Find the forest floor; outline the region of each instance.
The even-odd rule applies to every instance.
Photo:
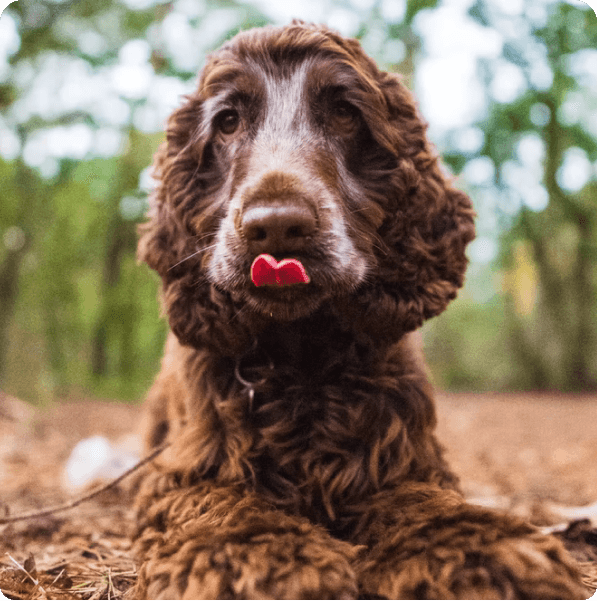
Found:
[[[447,451],[448,459],[459,475],[464,493],[472,502],[512,511],[561,536],[580,562],[588,585],[597,586],[597,397],[540,393],[508,394],[444,394],[438,394],[438,434]],[[11,599],[123,599],[134,583],[136,574],[128,536],[131,526],[130,485],[123,484],[69,511],[25,521],[0,525],[0,590]],[[43,411],[0,393],[0,519],[62,503],[79,494],[64,484],[64,465],[78,441],[100,434],[125,451],[134,451],[138,443],[135,433],[140,414],[139,407],[110,402],[83,400],[59,403]]]

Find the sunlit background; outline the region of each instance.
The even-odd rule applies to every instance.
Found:
[[[135,262],[136,224],[142,220],[152,183],[149,165],[161,138],[167,116],[194,87],[206,54],[240,29],[297,18],[326,23],[346,35],[358,37],[365,48],[385,69],[402,73],[419,100],[432,139],[457,181],[473,198],[478,215],[478,237],[469,250],[471,262],[466,287],[448,312],[424,326],[428,359],[437,387],[459,390],[597,390],[597,17],[585,3],[542,0],[327,0],[171,0],[17,0],[0,17],[0,390],[40,404],[69,394],[134,400],[142,397],[158,368],[165,332],[156,297],[158,278]]]

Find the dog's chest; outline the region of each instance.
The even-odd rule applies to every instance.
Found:
[[[250,461],[258,485],[282,496],[289,494],[289,490],[299,491],[303,499],[310,499],[310,504],[317,497],[329,498],[344,495],[361,487],[368,471],[372,451],[369,447],[370,440],[359,425],[359,410],[339,387],[329,385],[324,387],[290,387],[284,395],[260,404],[258,395],[255,411],[247,418],[254,438],[250,454]]]

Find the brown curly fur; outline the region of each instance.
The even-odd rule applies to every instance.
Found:
[[[411,96],[396,75],[381,72],[354,40],[345,39],[326,28],[295,22],[289,26],[242,32],[209,58],[196,92],[172,116],[155,164],[156,189],[148,223],[142,227],[138,255],[160,274],[163,282],[163,302],[171,327],[161,372],[148,396],[145,429],[148,446],[173,442],[146,478],[137,500],[138,518],[135,547],[140,566],[136,595],[142,598],[449,598],[580,598],[585,594],[576,569],[559,543],[516,518],[465,504],[434,436],[435,410],[416,331],[423,321],[442,312],[462,284],[466,265],[465,248],[474,236],[473,213],[468,197],[453,187],[441,171]],[[246,219],[251,207],[280,207],[280,199],[316,226],[296,239],[270,242],[272,254],[298,256],[312,279],[308,285],[258,289],[250,281],[250,263],[263,249],[261,240],[247,236]],[[283,113],[297,109],[295,120]]]

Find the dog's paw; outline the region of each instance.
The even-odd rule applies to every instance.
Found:
[[[388,561],[378,564],[371,563],[359,576],[363,587],[387,598],[432,599],[587,599],[591,592],[582,585],[578,570],[559,542],[552,538],[535,533],[519,538],[498,538],[493,541],[479,539],[466,541],[454,539],[452,546],[448,540],[440,544],[424,546],[422,541],[420,552],[398,561],[391,569]]]
[[[210,540],[204,536],[193,536],[191,532],[184,532],[184,541],[177,549],[167,544],[155,549],[151,557],[140,569],[136,595],[142,598],[163,599],[356,599],[358,594],[356,577],[351,562],[356,552],[351,545],[334,540],[316,530],[298,528],[294,531],[264,532],[241,540],[227,539],[216,536]]]

